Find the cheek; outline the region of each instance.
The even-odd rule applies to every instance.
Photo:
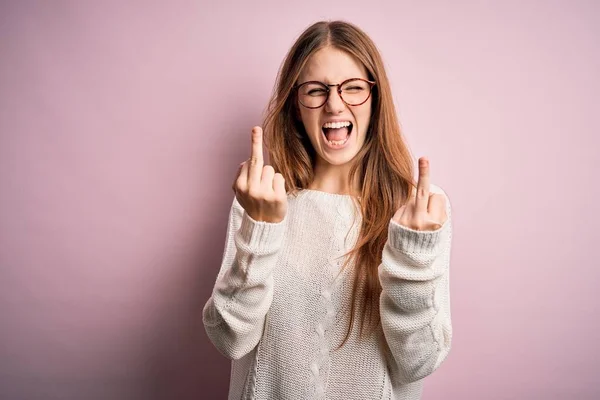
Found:
[[[318,122],[318,117],[317,113],[311,112],[308,110],[301,110],[299,115],[302,122],[304,126],[306,131],[310,134],[316,133],[313,131],[318,131],[317,120]]]
[[[359,114],[355,116],[357,119],[360,125],[360,129],[361,133],[365,134],[368,128],[371,116],[371,107],[367,107],[363,110],[361,110],[360,114]]]

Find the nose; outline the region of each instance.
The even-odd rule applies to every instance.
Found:
[[[337,87],[332,87],[329,94],[325,107],[326,112],[334,114],[338,114],[344,111],[346,106],[341,97],[339,91],[338,93]]]

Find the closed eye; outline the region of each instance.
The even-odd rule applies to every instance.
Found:
[[[321,95],[326,93],[326,91],[322,89],[313,89],[309,91],[308,90],[307,94],[313,96]]]
[[[345,91],[355,92],[365,90],[363,87],[355,86],[351,87],[349,87],[342,89]]]

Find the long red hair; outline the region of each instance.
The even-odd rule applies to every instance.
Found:
[[[402,136],[394,105],[389,83],[380,53],[371,39],[359,27],[344,21],[321,21],[310,26],[300,35],[287,54],[279,70],[273,94],[268,106],[263,126],[265,143],[271,163],[276,171],[284,175],[287,193],[308,188],[314,177],[315,152],[297,113],[298,102],[293,87],[310,56],[324,47],[331,46],[351,54],[366,67],[370,80],[376,81],[372,95],[372,113],[364,145],[354,159],[348,182],[361,181],[360,193],[354,193],[359,198],[362,223],[356,246],[348,253],[344,267],[353,259],[356,267],[353,284],[350,320],[345,338],[340,347],[347,341],[352,331],[358,310],[360,318],[360,336],[373,333],[380,324],[379,299],[381,292],[378,270],[387,236],[390,219],[399,207],[404,204],[416,185],[413,179],[413,160]]]

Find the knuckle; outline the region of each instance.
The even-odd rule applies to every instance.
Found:
[[[285,193],[282,191],[278,190],[274,190],[273,193],[273,203],[277,205],[281,204],[284,200],[285,198]]]
[[[263,198],[263,194],[261,190],[258,188],[254,187],[250,187],[247,194],[252,198],[256,200],[259,200]]]
[[[238,187],[237,189],[236,187],[236,192],[241,195],[245,197],[247,196],[248,192],[247,188],[245,187]]]
[[[273,192],[267,192],[269,193],[265,193],[264,198],[265,202],[271,204],[275,202],[276,201],[275,196]]]
[[[246,185],[248,181],[247,176],[246,174],[239,174],[236,178],[235,180],[236,184],[241,185],[239,186],[244,186]]]

